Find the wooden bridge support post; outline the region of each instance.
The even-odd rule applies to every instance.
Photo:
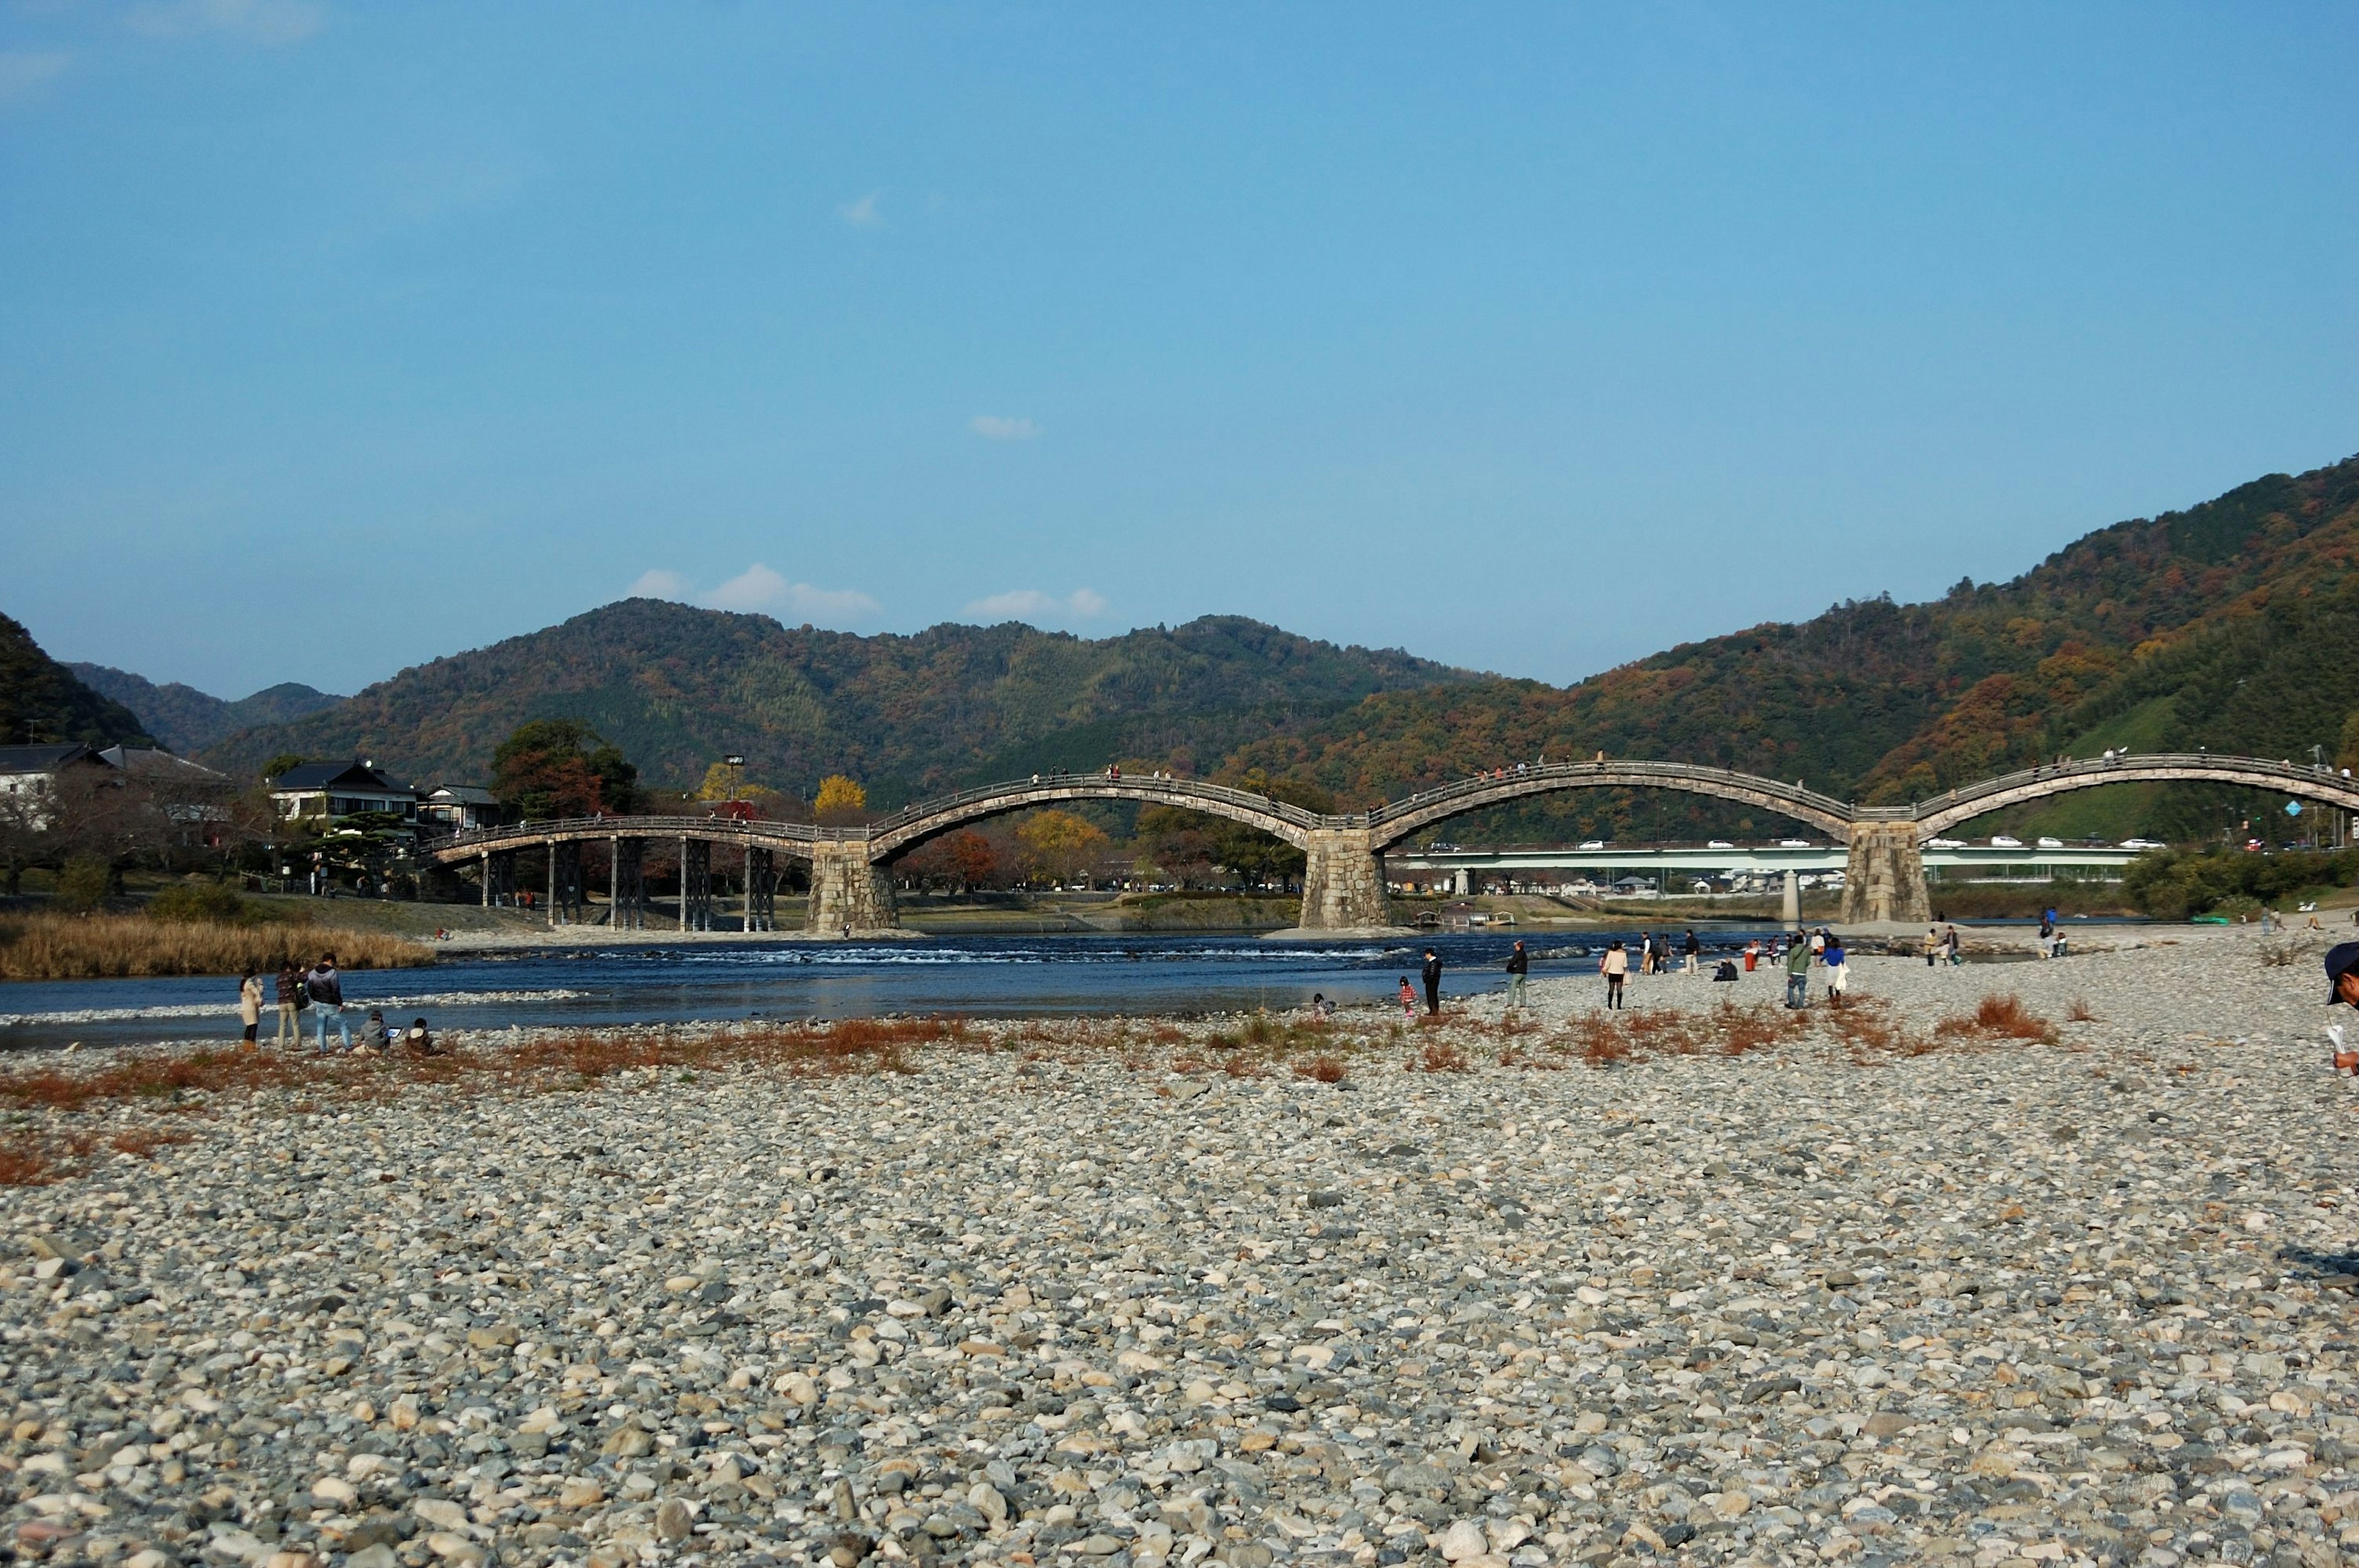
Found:
[[[516,851],[512,850],[493,850],[483,858],[485,907],[509,905],[515,903]]]
[[[821,937],[866,935],[897,929],[897,911],[891,880],[883,869],[870,864],[868,846],[861,840],[835,841],[821,839],[813,845],[806,934]]]
[[[550,849],[550,922],[553,926],[581,923],[583,900],[583,876],[580,841],[571,839],[551,844]]]
[[[1845,925],[1892,922],[1923,925],[1930,920],[1930,900],[1914,820],[1868,820],[1851,824],[1842,919]]]
[[[712,927],[712,906],[710,843],[704,839],[681,838],[681,899],[679,930],[710,931]]]
[[[745,852],[744,930],[770,932],[776,928],[775,903],[777,880],[774,852],[767,849],[748,846]]]
[[[1390,924],[1383,864],[1368,829],[1314,829],[1307,845],[1299,928],[1306,930],[1347,930],[1387,927]]]
[[[480,883],[483,907],[489,908],[492,903],[492,878],[491,866],[492,857],[490,851],[485,851],[481,858]]]
[[[625,838],[617,836],[610,840],[610,897],[608,923],[611,929],[641,929],[647,925],[647,904],[644,876],[644,839]]]

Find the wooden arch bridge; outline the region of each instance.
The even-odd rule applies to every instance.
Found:
[[[812,937],[873,935],[897,929],[890,861],[924,842],[977,820],[1046,806],[1103,799],[1185,808],[1261,828],[1306,853],[1300,928],[1338,933],[1390,929],[1382,860],[1386,849],[1450,818],[1525,798],[1575,789],[1661,787],[1774,811],[1849,844],[1843,920],[1925,922],[1930,915],[1920,850],[1923,841],[1994,810],[2076,790],[2124,783],[2207,782],[2267,790],[2346,811],[2359,811],[2359,782],[2326,768],[2198,752],[2071,761],[2017,771],[1904,806],[1860,806],[1793,784],[1724,769],[1681,763],[1606,761],[1517,766],[1443,785],[1362,813],[1328,815],[1232,787],[1169,777],[1059,773],[964,791],[911,806],[864,827],[848,828],[718,816],[610,816],[526,823],[468,831],[431,844],[425,854],[444,866],[478,862],[485,903],[515,891],[515,859],[525,849],[548,849],[548,905],[552,924],[582,917],[584,848],[605,846],[615,925],[642,927],[648,916],[641,868],[647,842],[678,842],[681,867],[680,929],[711,929],[716,914],[711,857],[716,845],[742,852],[745,929],[773,930],[780,857],[809,861],[811,889],[804,929]]]

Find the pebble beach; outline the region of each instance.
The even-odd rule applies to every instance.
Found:
[[[981,1022],[808,1072],[755,1054],[531,1076],[411,1075],[404,1063],[321,1065],[313,1077],[74,1103],[16,1093],[14,1131],[81,1152],[0,1195],[0,1543],[21,1558],[137,1564],[1002,1563],[1015,1565],[1723,1563],[2333,1563],[2359,1560],[2358,1090],[2330,1070],[2318,942],[2190,929],[2048,961],[1930,968],[1912,957],[1854,958],[1852,1009],[1778,1009],[1782,975],[1634,978],[1628,1014],[1604,1018],[1593,979],[1540,979],[1521,1015],[1485,994],[1429,1026],[1374,1009],[1335,1018]],[[469,1063],[531,1044],[503,1033],[457,1042]],[[49,1058],[11,1071],[70,1076],[114,1064]]]

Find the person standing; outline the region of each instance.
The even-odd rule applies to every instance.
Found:
[[[1839,937],[1830,935],[1821,954],[1821,958],[1827,969],[1828,998],[1831,1005],[1838,1009],[1842,1008],[1848,985],[1847,957]]]
[[[1440,989],[1442,964],[1434,949],[1427,948],[1422,956],[1421,977],[1428,1016],[1438,1016],[1440,1011]]]
[[[240,981],[239,999],[240,1014],[243,1030],[242,1049],[251,1051],[256,1049],[256,1038],[263,998],[261,984],[250,967],[244,973]]]
[[[1756,971],[1761,949],[1759,938],[1749,940],[1743,953],[1743,962],[1744,971],[1748,974]]]
[[[342,1048],[348,1053],[353,1044],[349,1022],[345,1016],[335,957],[332,952],[327,952],[305,979],[305,989],[316,1011],[317,1053],[323,1054],[328,1051],[327,1036],[332,1017],[340,1034]]]
[[[1526,1005],[1527,985],[1529,960],[1525,943],[1519,939],[1514,943],[1512,951],[1506,961],[1506,968],[1509,978],[1507,1004],[1509,1008],[1520,1009]]]
[[[1682,948],[1685,973],[1692,976],[1700,972],[1700,958],[1701,946],[1699,938],[1692,929],[1689,927],[1684,934]]]
[[[1786,1004],[1788,1008],[1801,1008],[1807,1006],[1808,974],[1811,960],[1811,946],[1798,935],[1788,946],[1785,959],[1787,976]]]
[[[283,960],[276,979],[276,993],[278,1013],[278,1026],[274,1046],[299,1049],[301,1036],[299,1014],[306,1000],[302,974],[291,960]]]
[[[1606,981],[1606,1005],[1609,1010],[1622,1010],[1625,985],[1629,966],[1629,955],[1619,938],[1611,941],[1601,959],[1600,969]]]
[[[1925,940],[1924,954],[1927,968],[1936,967],[1944,945],[1941,934],[1938,927],[1930,927]]]

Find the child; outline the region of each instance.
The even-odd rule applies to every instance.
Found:
[[[1416,1016],[1416,999],[1415,992],[1408,977],[1401,976],[1398,982],[1398,993],[1405,1016],[1413,1022]]]
[[[362,1054],[378,1054],[386,1051],[391,1044],[382,1010],[372,1009],[361,1029],[357,1051]]]
[[[442,1048],[436,1044],[428,1028],[426,1020],[421,1016],[414,1019],[405,1036],[405,1044],[413,1055],[429,1056],[443,1054]]]

